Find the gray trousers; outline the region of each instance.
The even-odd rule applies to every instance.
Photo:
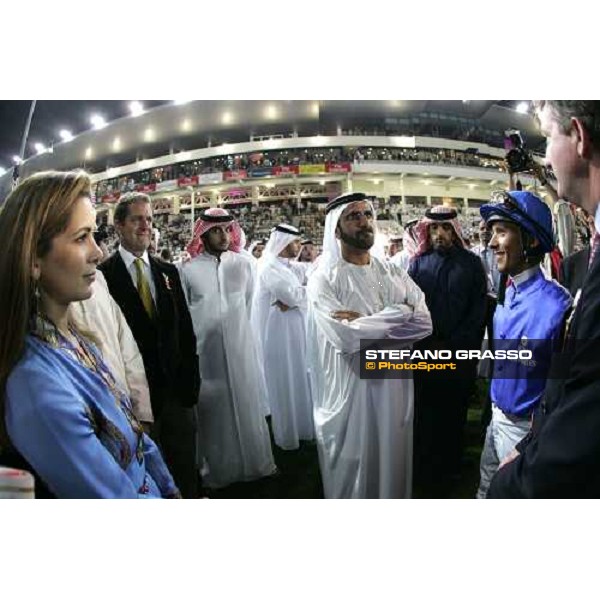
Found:
[[[516,444],[522,440],[530,429],[530,422],[529,418],[519,419],[506,416],[499,408],[492,404],[492,418],[487,428],[485,441],[480,462],[480,481],[476,498],[485,499],[492,479],[498,468],[501,461],[515,448]]]

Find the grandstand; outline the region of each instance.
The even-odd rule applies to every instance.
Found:
[[[84,168],[93,174],[94,191],[100,223],[105,224],[110,238],[115,203],[124,192],[135,190],[151,195],[162,244],[176,254],[186,245],[197,212],[212,205],[231,209],[246,231],[248,241],[267,235],[274,223],[283,221],[292,223],[320,243],[324,220],[323,208],[328,199],[348,190],[360,191],[374,197],[380,229],[384,234],[401,233],[403,223],[421,216],[427,206],[442,204],[455,206],[467,236],[476,229],[479,206],[489,198],[490,190],[506,187],[508,180],[503,165],[503,131],[515,127],[522,132],[530,149],[540,150],[543,144],[531,116],[492,101],[195,101],[184,104],[163,104],[139,116],[117,119],[102,129],[84,132],[53,147],[52,152],[32,156],[20,166],[21,177],[40,170]],[[9,171],[0,178],[0,203],[6,196],[13,182]],[[536,186],[532,178],[521,177],[526,188]]]

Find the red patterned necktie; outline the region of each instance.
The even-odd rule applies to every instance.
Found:
[[[593,261],[597,251],[600,244],[600,233],[596,232],[594,235],[591,245],[590,254],[588,265],[588,269],[590,267]]]

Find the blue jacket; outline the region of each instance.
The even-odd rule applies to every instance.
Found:
[[[137,454],[137,437],[124,412],[103,380],[60,349],[51,347],[33,336],[26,339],[26,353],[10,374],[6,387],[6,426],[11,442],[58,498],[147,498],[167,496],[176,491],[176,487],[157,447],[147,435],[143,435],[143,456]]]
[[[491,389],[491,398],[495,405],[507,414],[525,418],[529,416],[540,399],[545,387],[552,354],[557,348],[566,314],[571,305],[571,297],[565,289],[554,281],[546,279],[539,266],[534,274],[518,285],[512,284],[507,288],[504,305],[498,305],[494,315],[494,349],[518,350],[523,349],[532,350],[533,362],[524,363],[511,360],[495,360]]]
[[[480,349],[485,317],[487,287],[486,276],[480,258],[471,252],[455,246],[443,253],[432,250],[414,258],[409,265],[409,274],[425,294],[427,305],[430,311],[433,325],[433,335],[450,347],[457,349]]]

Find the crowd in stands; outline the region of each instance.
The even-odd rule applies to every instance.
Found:
[[[356,148],[333,148],[299,149],[231,155],[178,163],[143,171],[122,177],[104,180],[97,184],[95,192],[98,199],[107,194],[130,192],[138,185],[157,184],[166,181],[225,171],[300,165],[376,161],[408,162],[418,164],[441,164],[480,168],[503,169],[503,160],[473,152],[448,149],[427,149],[358,147]]]
[[[503,142],[502,133],[490,130],[487,130],[476,124],[463,126],[445,127],[441,127],[435,124],[423,122],[413,122],[407,126],[389,125],[371,126],[355,126],[348,129],[342,129],[342,135],[357,136],[406,136],[410,137],[417,136],[436,137],[466,141],[471,141],[479,143],[484,143],[495,146],[500,146]]]
[[[188,498],[245,496],[240,484],[264,482],[265,497],[279,497],[294,479],[314,486],[307,497],[383,499],[455,497],[477,455],[466,444],[468,412],[477,398],[483,446],[479,459],[479,484],[467,493],[481,499],[600,497],[600,425],[598,345],[600,328],[600,143],[594,125],[600,122],[599,101],[535,101],[533,110],[548,144],[543,166],[532,160],[520,165],[507,155],[508,186],[472,200],[428,195],[382,198],[338,185],[274,186],[270,196],[231,189],[226,195],[198,194],[198,203],[151,197],[141,189],[120,196],[108,215],[94,205],[91,177],[83,171],[37,173],[17,183],[0,212],[0,238],[6,242],[0,261],[0,279],[10,292],[0,297],[0,466],[0,497],[12,491],[11,477],[29,472],[36,478],[16,491],[40,498]],[[321,477],[307,470],[296,478],[282,452],[311,452]],[[519,178],[526,168],[544,189],[543,198],[524,188]],[[381,150],[352,150],[352,161],[378,160]],[[439,160],[437,151],[395,150],[420,160]],[[264,153],[247,157],[255,168],[273,163]],[[327,151],[311,150],[304,160],[326,161]]]
[[[314,240],[317,249],[321,249],[325,221],[324,204],[304,200],[299,203],[286,200],[256,205],[227,206],[228,210],[239,222],[245,234],[247,245],[256,240],[268,238],[272,227],[280,223],[287,223],[299,229],[304,237]],[[155,226],[159,232],[157,250],[168,249],[174,259],[179,257],[191,239],[190,215],[181,213],[177,215],[170,214],[155,215]],[[385,235],[401,234],[404,224],[422,217],[426,208],[425,204],[417,206],[409,205],[402,207],[400,198],[393,196],[389,199],[379,198],[373,199],[377,209],[378,230]],[[479,210],[475,207],[457,207],[458,219],[465,234],[473,244],[478,243]],[[118,239],[113,227],[103,223],[100,229],[100,235],[110,251],[116,246]]]

